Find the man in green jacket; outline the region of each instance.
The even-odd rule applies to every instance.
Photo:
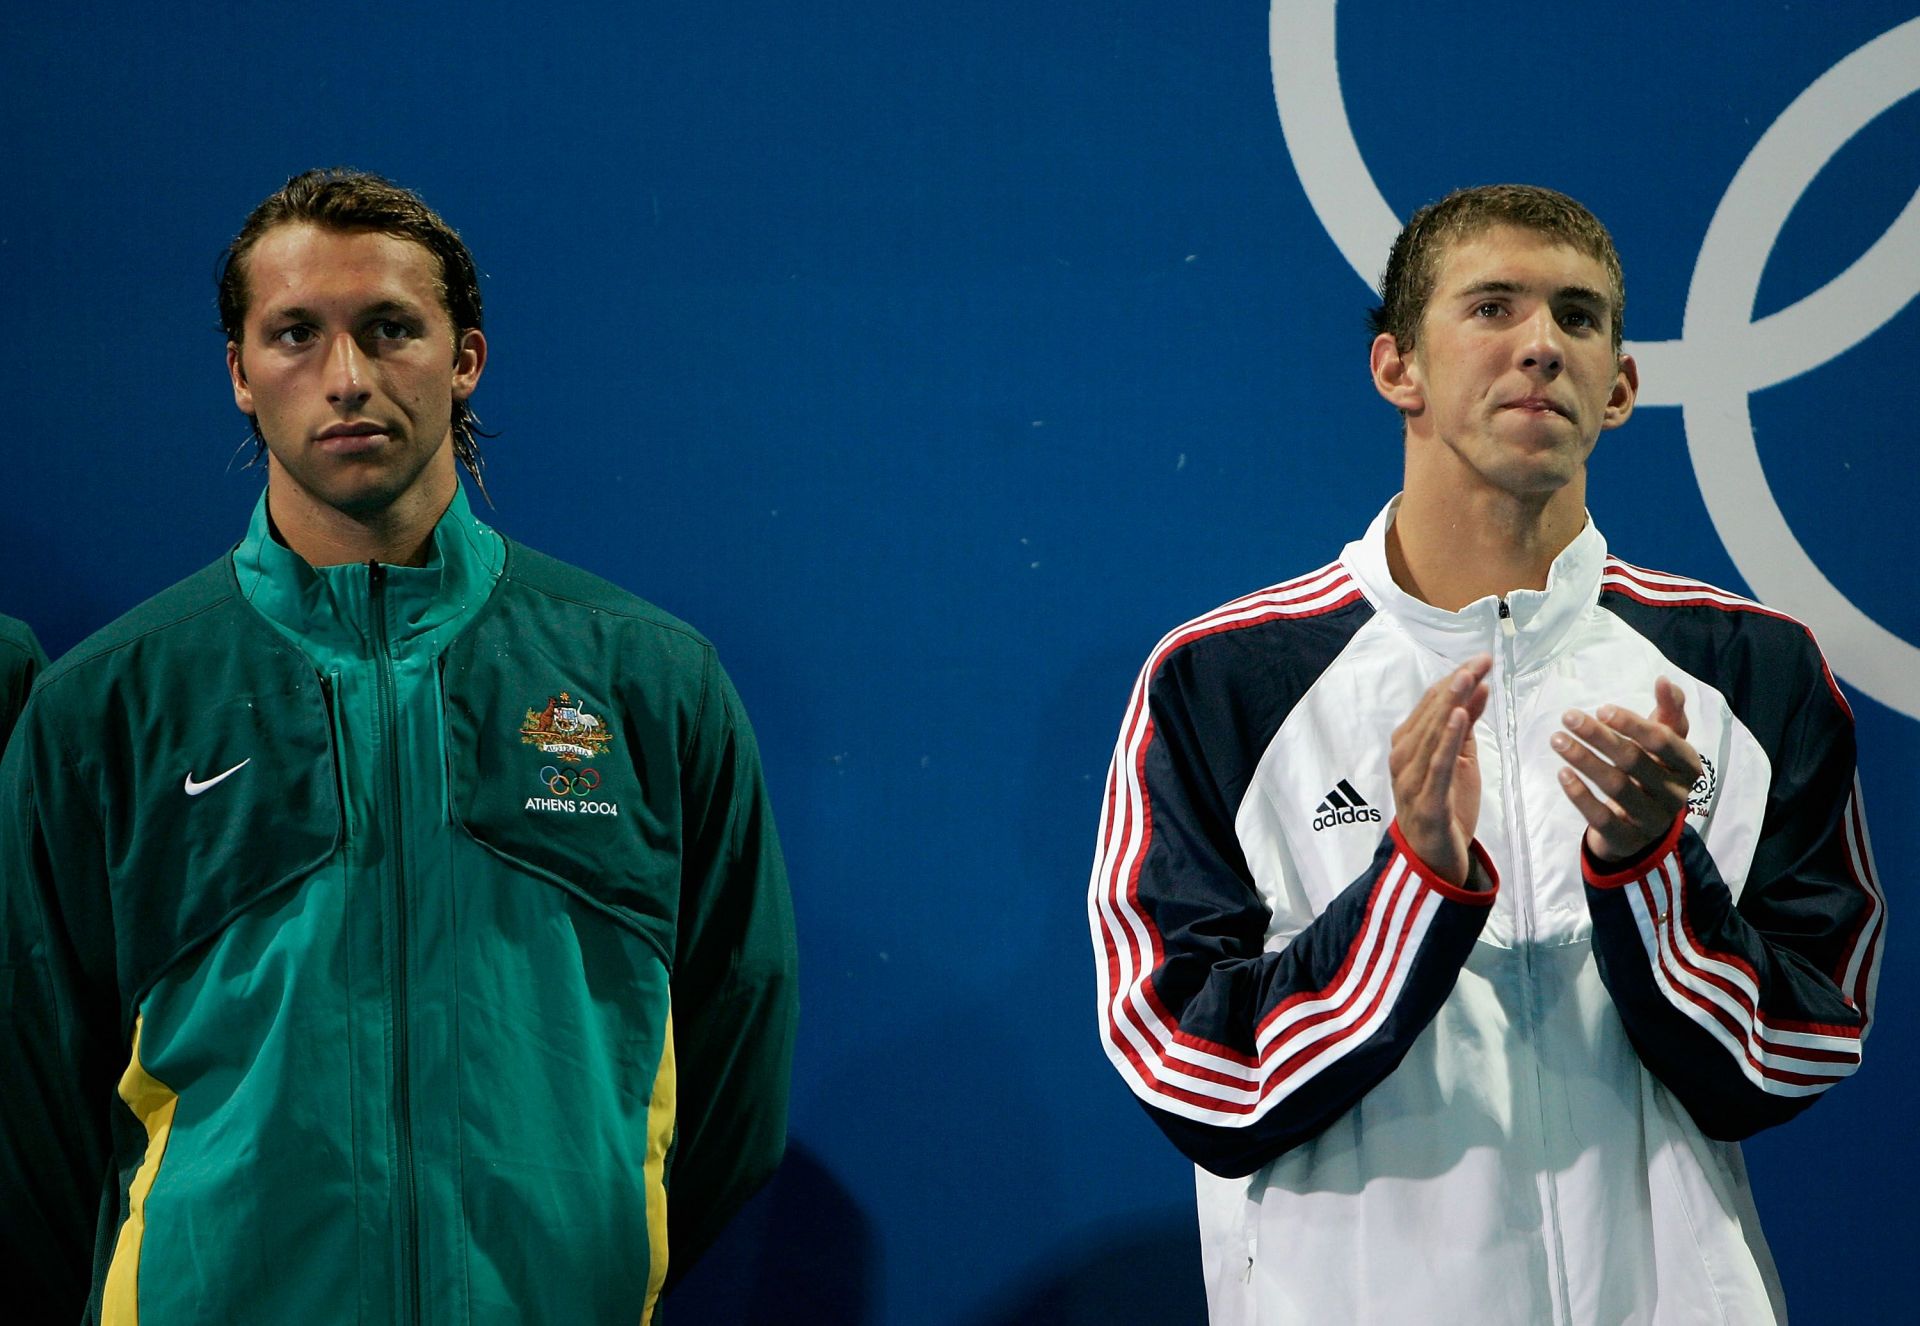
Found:
[[[710,644],[686,625],[611,585],[506,540],[473,517],[456,466],[479,473],[469,401],[488,359],[474,263],[456,234],[413,194],[366,174],[309,171],[260,204],[230,246],[219,283],[232,391],[267,453],[267,488],[238,547],[73,650],[42,677],[0,769],[0,1229],[8,1303],[113,1322],[649,1322],[668,1274],[697,1255],[781,1156],[795,1005],[791,904],[751,729]]]

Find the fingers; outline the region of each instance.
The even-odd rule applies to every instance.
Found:
[[[1652,716],[1644,717],[1616,705],[1603,706],[1590,718],[1575,709],[1562,717],[1566,727],[1616,763],[1648,759],[1692,783],[1703,769],[1696,751],[1684,740],[1687,728],[1683,695],[1664,677],[1656,688],[1656,704]],[[1659,694],[1660,685],[1673,692],[1670,698]],[[1678,723],[1662,721],[1662,715]]]
[[[1560,770],[1557,777],[1566,796],[1589,826],[1586,840],[1589,850],[1600,860],[1616,860],[1632,856],[1655,840],[1671,824],[1677,809],[1663,811],[1641,786],[1587,748],[1558,733],[1552,743],[1569,765]]]
[[[1469,740],[1471,733],[1471,726],[1481,718],[1486,708],[1490,694],[1490,686],[1482,676],[1476,679],[1474,687],[1459,699],[1457,706],[1465,711],[1468,722]]]
[[[1444,798],[1450,790],[1457,759],[1470,733],[1471,725],[1463,708],[1456,706],[1449,711],[1430,755],[1426,775],[1426,785],[1437,797]]]
[[[1569,726],[1583,738],[1577,741],[1564,732],[1554,734],[1550,745],[1583,781],[1616,805],[1628,818],[1669,821],[1679,802],[1684,802],[1684,788],[1677,783],[1680,776],[1647,755],[1640,747],[1628,742],[1583,715],[1568,714]]]
[[[1430,869],[1456,884],[1464,880],[1468,866],[1467,846],[1478,811],[1478,774],[1473,761],[1472,726],[1487,704],[1491,655],[1481,655],[1441,677],[1427,690],[1392,736],[1389,758],[1397,822],[1410,850]]]
[[[1671,729],[1678,737],[1685,738],[1688,732],[1688,721],[1685,711],[1685,693],[1668,678],[1662,676],[1655,679],[1655,707],[1650,716],[1653,722]]]
[[[1570,801],[1592,828],[1604,832],[1612,828],[1621,818],[1619,810],[1601,799],[1571,768],[1562,768],[1558,774],[1558,779]]]
[[[1602,706],[1592,716],[1574,709],[1562,716],[1567,731],[1553,735],[1550,743],[1569,767],[1559,773],[1563,789],[1590,826],[1589,844],[1598,856],[1616,858],[1636,853],[1666,832],[1683,808],[1702,767],[1698,754],[1684,739],[1688,728],[1684,692],[1664,676],[1656,680],[1654,709],[1646,718],[1615,705]]]
[[[1600,860],[1620,860],[1636,854],[1659,835],[1645,835],[1614,806],[1597,796],[1571,768],[1563,768],[1558,775],[1559,781],[1569,800],[1590,826],[1585,836],[1588,849]]]
[[[1491,656],[1482,654],[1437,680],[1423,695],[1405,721],[1393,732],[1388,765],[1397,785],[1405,772],[1414,771],[1418,786],[1425,786],[1434,760],[1436,746],[1449,740],[1448,733],[1456,710],[1465,711],[1464,730],[1470,735],[1471,725],[1486,708],[1488,690],[1485,680],[1491,666]],[[1459,747],[1456,741],[1453,752],[1457,756]]]
[[[1678,780],[1690,786],[1700,773],[1699,758],[1689,745],[1663,726],[1655,726],[1636,715],[1606,705],[1593,716],[1571,709],[1561,718],[1566,731],[1579,739],[1576,743],[1562,733],[1554,735],[1553,746],[1565,756],[1582,743],[1608,763],[1644,785]]]

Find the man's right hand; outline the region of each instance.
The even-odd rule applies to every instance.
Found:
[[[1456,885],[1466,884],[1470,863],[1469,845],[1475,838],[1482,784],[1472,729],[1488,703],[1491,655],[1482,653],[1442,677],[1426,693],[1392,735],[1389,764],[1399,829],[1407,846],[1431,872]]]

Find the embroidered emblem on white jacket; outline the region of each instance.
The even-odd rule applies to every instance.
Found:
[[[1717,788],[1717,773],[1711,760],[1702,754],[1703,772],[1690,789],[1688,797],[1688,815],[1705,818],[1711,808]]]

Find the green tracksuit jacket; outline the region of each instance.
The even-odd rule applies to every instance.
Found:
[[[781,1156],[795,1005],[791,905],[751,730],[708,641],[671,617],[598,579],[504,540],[474,518],[461,494],[437,527],[427,567],[310,567],[271,536],[263,501],[235,552],[147,603],[59,660],[41,679],[0,768],[0,1216],[7,1299],[118,1322],[647,1322],[668,1271],[703,1245]]]

